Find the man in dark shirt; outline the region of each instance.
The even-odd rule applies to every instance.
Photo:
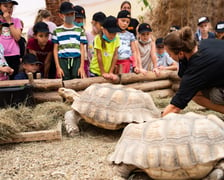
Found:
[[[178,75],[182,78],[181,81],[180,86],[176,94],[172,99],[169,105],[164,109],[163,116],[171,112],[178,112],[186,107],[189,101],[192,99],[197,103],[203,106],[208,108],[219,112],[224,113],[224,69],[223,71],[224,63],[224,55],[223,51],[224,47],[224,41],[215,39],[208,39],[201,42],[199,49],[193,39],[187,41],[185,34],[187,29],[189,34],[189,27],[188,27],[181,31],[183,32],[172,33],[171,35],[172,36],[168,35],[164,42],[168,53],[177,61],[179,62],[179,70]],[[178,40],[175,44],[172,38]],[[193,33],[192,36],[188,36],[193,38]],[[186,39],[180,39],[184,37]]]

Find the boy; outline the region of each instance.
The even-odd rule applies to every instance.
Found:
[[[217,23],[215,29],[215,34],[217,39],[219,39],[223,40],[224,38],[224,21],[221,21]]]
[[[177,70],[177,65],[174,61],[168,54],[165,50],[163,40],[163,38],[159,38],[157,39],[156,40],[156,47],[157,63],[158,69],[163,70]]]
[[[49,35],[50,33],[49,28],[47,24],[43,22],[39,22],[34,25],[33,29],[34,35],[33,33],[33,38],[30,38],[28,41],[27,48],[29,52],[37,56],[38,60],[42,62],[43,64],[43,65],[40,70],[44,78],[48,78],[49,76],[49,73],[51,62],[53,59],[53,44],[50,40],[49,42]],[[55,79],[55,75],[51,75],[50,74],[51,78],[53,76]]]
[[[62,26],[57,27],[54,31],[53,35],[52,40],[54,44],[54,48],[53,52],[56,66],[57,75],[59,78],[63,78],[63,80],[67,80],[80,77],[83,78],[85,77],[84,64],[84,57],[85,53],[84,50],[84,46],[87,42],[86,40],[86,36],[84,35],[84,31],[82,28],[78,27],[73,24],[75,17],[75,12],[73,4],[69,2],[63,2],[60,7],[60,17],[64,19],[64,22]]]
[[[208,17],[202,17],[198,19],[198,29],[196,33],[195,32],[195,37],[197,41],[200,41],[204,39],[208,39],[213,38],[213,39],[215,38],[215,34],[214,33],[209,31],[210,26],[209,22],[210,22]]]
[[[33,72],[34,78],[36,78],[36,74],[40,72],[40,68],[43,63],[39,61],[38,61],[37,57],[33,54],[27,54],[23,57],[22,62],[22,68],[21,72],[20,72],[16,75],[15,76],[14,80],[28,79],[28,78],[27,74],[31,72],[32,74]]]

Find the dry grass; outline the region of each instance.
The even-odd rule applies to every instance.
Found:
[[[108,164],[107,159],[108,155],[112,152],[123,130],[115,131],[111,131],[98,128],[81,121],[79,125],[81,130],[80,134],[73,138],[68,138],[64,132],[63,141],[43,142],[24,143],[7,145],[1,145],[0,150],[0,180],[10,179],[17,180],[28,180],[33,179],[42,180],[114,180],[118,180],[113,171],[111,165]],[[211,113],[213,111],[208,111],[192,102],[191,102],[184,112],[193,111],[203,114]],[[162,109],[170,102],[170,98],[165,99],[154,99],[157,106]],[[47,109],[41,110],[43,116],[45,110]],[[216,113],[221,117],[223,117],[223,115]]]

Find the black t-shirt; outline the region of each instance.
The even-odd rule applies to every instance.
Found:
[[[181,109],[185,108],[190,100],[194,97],[197,92],[201,90],[213,87],[224,87],[224,40],[212,39],[207,39],[202,41],[201,41],[199,49],[197,53],[192,56],[189,60],[184,60],[180,61],[179,65],[179,69],[178,76],[182,77],[180,87],[175,95],[172,99],[170,103]]]
[[[132,33],[136,36],[136,29],[139,23],[137,19],[131,18],[130,24],[129,25],[127,29],[128,31]]]

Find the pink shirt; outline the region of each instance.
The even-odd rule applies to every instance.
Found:
[[[4,48],[4,56],[11,56],[20,55],[20,50],[18,44],[15,40],[11,34],[9,27],[2,27],[2,31],[0,35],[0,41]],[[12,18],[12,22],[14,23],[14,27],[17,29],[22,29],[22,27],[20,19],[16,18]],[[2,20],[0,20],[4,22],[6,21]]]

